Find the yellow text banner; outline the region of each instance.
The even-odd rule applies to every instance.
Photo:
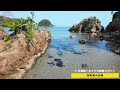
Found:
[[[80,79],[78,78],[85,79],[94,78],[92,79],[99,78],[97,79],[102,78],[108,78],[108,79],[112,78],[110,79],[119,78],[119,73],[71,73],[71,78],[76,79]]]

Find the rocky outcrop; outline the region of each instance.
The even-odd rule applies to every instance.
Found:
[[[113,52],[119,54],[120,54],[120,12],[118,11],[119,12],[115,12],[113,15],[112,22],[110,22],[106,28],[105,32],[99,36],[99,37],[104,39],[108,41],[109,41],[109,43]]]
[[[75,32],[88,33],[96,33],[104,31],[104,29],[102,25],[101,26],[101,21],[94,16],[95,17],[86,18],[88,19],[83,19],[79,24],[75,25],[74,25],[68,30],[71,32]]]
[[[30,69],[35,62],[37,58],[41,56],[46,50],[48,46],[51,39],[51,36],[48,30],[47,29],[43,31],[34,30],[32,31],[34,36],[31,41],[28,41],[28,38],[26,37],[26,33],[23,31],[20,33],[11,38],[11,40],[5,45],[4,46],[4,51],[3,49],[1,53],[0,51],[0,79],[19,79],[23,77],[26,71]]]
[[[114,31],[116,32],[107,32],[100,35],[99,38],[103,40],[103,39],[108,41],[108,42],[110,46],[112,51],[117,54],[120,54],[120,38],[119,40],[120,36],[120,32],[118,31]]]
[[[106,28],[106,31],[109,32],[120,31],[120,11],[114,13],[112,18],[112,22],[110,22]]]

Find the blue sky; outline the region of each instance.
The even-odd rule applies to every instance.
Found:
[[[91,16],[95,16],[99,19],[101,20],[103,26],[109,25],[107,24],[112,20],[112,16],[111,11],[33,11],[35,15],[34,21],[37,22],[38,22],[43,19],[49,19],[52,23],[53,24],[57,26],[70,27],[75,24],[79,23],[82,19],[87,18]],[[26,18],[27,16],[31,16],[30,13],[32,11],[11,11],[13,15],[14,18]],[[0,15],[3,15],[3,12],[5,11],[0,11]]]

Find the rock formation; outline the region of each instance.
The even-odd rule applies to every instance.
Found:
[[[34,30],[32,31],[34,36],[32,40],[30,41],[29,42],[27,36],[26,38],[26,33],[23,31],[20,33],[12,37],[8,43],[4,45],[5,46],[1,49],[2,51],[0,53],[0,79],[19,79],[23,77],[26,71],[30,69],[35,62],[37,58],[41,56],[46,50],[48,46],[51,39],[51,36],[48,30],[47,29],[43,31]]]
[[[87,42],[84,40],[79,40],[80,45],[81,44],[85,44]]]
[[[104,30],[103,26],[101,25],[101,21],[94,16],[95,17],[86,18],[88,19],[83,19],[79,24],[75,25],[74,25],[68,30],[71,32],[75,32],[88,33],[98,33]]]
[[[112,49],[112,51],[118,54],[120,54],[120,11],[116,12],[113,14],[113,16],[112,21],[108,24],[104,33],[99,36],[99,37],[109,41],[109,43]]]
[[[106,28],[107,32],[109,32],[120,31],[120,11],[114,13],[112,18],[112,22],[110,22]]]

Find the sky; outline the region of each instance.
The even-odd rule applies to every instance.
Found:
[[[40,21],[43,19],[49,19],[53,25],[60,27],[70,27],[74,25],[74,24],[78,24],[82,19],[87,18],[91,16],[96,16],[100,21],[101,19],[101,23],[103,26],[107,26],[109,23],[110,22],[112,21],[112,16],[111,11],[33,11],[35,15],[34,20],[34,21],[38,23]],[[26,17],[31,16],[30,12],[32,11],[11,11],[9,12],[13,14],[8,16],[10,17],[17,18],[28,18]],[[2,14],[6,11],[0,11],[0,15],[4,15]]]

